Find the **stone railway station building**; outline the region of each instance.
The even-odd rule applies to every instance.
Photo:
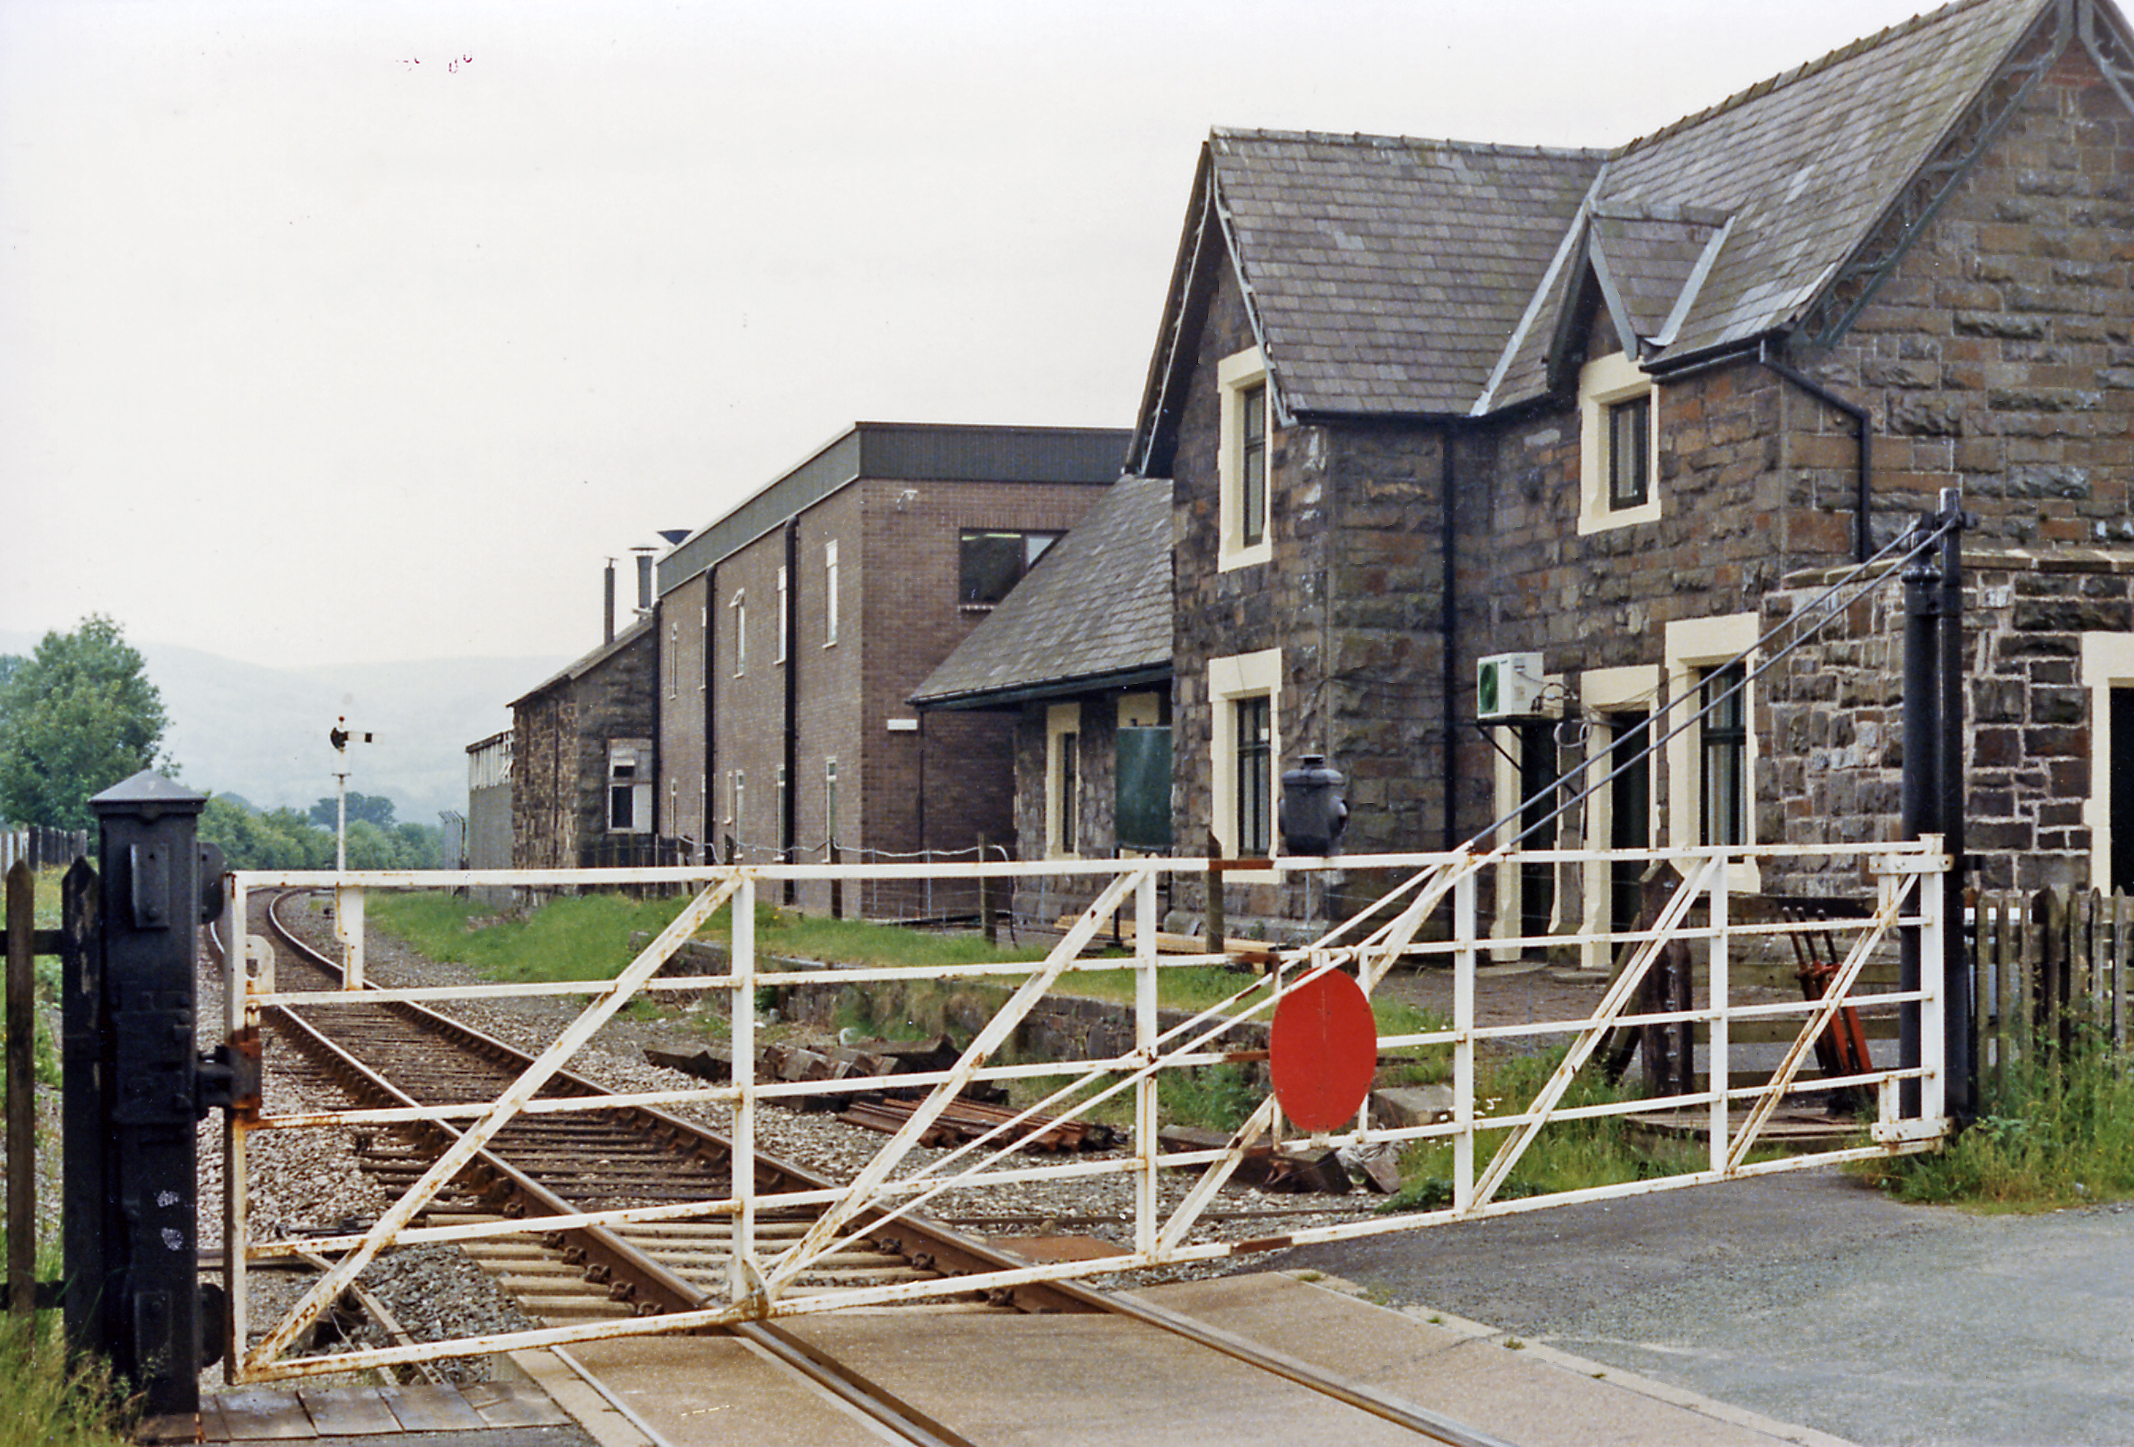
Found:
[[[1169,526],[1139,540],[1169,560],[1172,832],[1180,852],[1252,856],[1281,846],[1270,806],[1282,771],[1321,753],[1348,777],[1350,852],[1451,847],[1485,829],[1539,786],[1648,726],[1669,701],[1725,690],[1729,664],[1835,571],[1894,538],[1954,486],[1979,523],[1968,535],[1970,844],[1989,884],[2134,882],[2134,34],[2107,0],[1962,0],[1791,71],[1617,150],[1550,150],[1392,137],[1217,129],[1202,150],[1122,488],[1168,480]],[[1708,717],[1558,821],[1547,845],[1813,841],[1893,837],[1897,804],[1898,606],[1893,583],[1747,689],[1745,706]],[[1060,716],[1095,699],[1069,651],[1030,657],[1048,611],[1069,618],[1073,580],[1056,571],[973,634],[917,696],[929,708],[963,706],[1004,657],[1020,670],[996,701],[1019,712],[1023,839],[1110,854],[1111,769]],[[1500,932],[1606,926],[1617,911],[1604,877],[1507,870],[1493,902]],[[1507,654],[1533,671],[1537,703],[1484,720],[1477,664]],[[1233,882],[1227,913],[1294,929],[1300,892]],[[1737,882],[1766,892],[1857,893],[1852,876],[1759,878]],[[1190,918],[1203,904],[1185,883],[1173,903]]]
[[[1202,149],[1132,431],[859,426],[660,559],[648,714],[611,723],[649,741],[651,829],[698,857],[818,856],[829,838],[887,853],[1012,839],[1024,858],[1276,850],[1280,773],[1319,753],[1348,777],[1350,853],[1453,847],[1622,739],[1641,763],[1561,818],[1540,842],[1568,846],[1841,841],[1894,836],[1900,755],[1897,585],[1866,597],[1699,725],[1648,753],[1634,747],[1669,706],[1725,691],[1732,662],[1848,566],[1897,537],[1954,486],[1978,524],[1966,534],[1969,841],[1985,885],[2134,884],[2134,32],[2111,0],[1957,0],[1614,149],[1564,150],[1394,137],[1216,129]],[[1505,934],[1619,924],[1611,882],[1597,870],[1506,871],[1488,908]],[[1302,929],[1303,891],[1232,875],[1225,912],[1279,934]],[[1853,875],[1746,869],[1739,885],[1768,893],[1857,894]],[[1172,895],[1175,925],[1205,910],[1192,880]],[[1483,698],[1477,668],[1493,658],[1492,680],[1531,702]],[[520,736],[514,767],[520,785],[547,753]]]

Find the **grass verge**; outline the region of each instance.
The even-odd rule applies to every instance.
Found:
[[[2086,1024],[2077,1028],[2073,1045],[2056,1060],[2018,1062],[1981,1117],[1942,1152],[1867,1162],[1854,1169],[1902,1201],[1925,1204],[1953,1204],[1987,1212],[2035,1212],[2134,1196],[2134,1060],[2113,1053],[2099,1031]]]
[[[1634,1138],[1625,1116],[1556,1120],[1543,1127],[1496,1195],[1496,1199],[1513,1199],[1667,1176],[1703,1169],[1708,1162],[1706,1148],[1693,1142],[1647,1142]],[[1497,1117],[1522,1114],[1565,1056],[1564,1047],[1544,1053],[1483,1060],[1478,1067],[1477,1091],[1479,1114]],[[1452,1204],[1455,1144],[1445,1139],[1419,1142],[1404,1151],[1399,1165],[1406,1185],[1380,1208],[1388,1212],[1438,1209]],[[1591,1068],[1575,1077],[1559,1104],[1564,1108],[1626,1103],[1638,1097],[1634,1087],[1606,1082]],[[1478,1137],[1477,1174],[1512,1132],[1494,1129]]]
[[[128,1447],[131,1415],[114,1389],[99,1360],[68,1363],[59,1311],[44,1311],[25,1319],[0,1314],[0,1447]],[[39,1277],[47,1280],[60,1274],[58,1250],[40,1251]]]

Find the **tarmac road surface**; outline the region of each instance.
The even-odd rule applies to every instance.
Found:
[[[2122,1203],[2035,1216],[1989,1216],[1901,1205],[1835,1170],[1815,1170],[1296,1250],[1264,1263],[1277,1269],[1313,1268],[1350,1280],[1387,1306],[1448,1311],[1600,1363],[1865,1444],[2134,1444],[2134,1204]]]

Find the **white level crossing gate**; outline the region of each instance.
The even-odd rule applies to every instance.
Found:
[[[790,879],[868,882],[918,878],[929,866],[802,866],[424,874],[240,873],[234,877],[236,919],[247,891],[282,886],[337,889],[342,921],[360,920],[366,890],[661,884],[685,889],[679,914],[614,980],[583,985],[585,1012],[498,1098],[447,1105],[236,1119],[229,1134],[230,1271],[236,1340],[246,1341],[247,1267],[312,1251],[338,1260],[291,1312],[233,1358],[232,1380],[253,1382],[421,1359],[889,1304],[1437,1226],[1448,1222],[1934,1148],[1947,1134],[1940,971],[1927,971],[1921,989],[1867,994],[1865,967],[1895,957],[1898,932],[1916,929],[1922,956],[1942,958],[1948,856],[1935,836],[1918,842],[1794,849],[1778,846],[1599,853],[1503,850],[1343,858],[1337,867],[1403,879],[1371,908],[1306,945],[1279,951],[1277,965],[1183,1022],[1162,1024],[1156,1008],[1163,971],[1222,962],[1223,956],[1158,953],[1158,902],[1166,876],[1201,875],[1208,861],[1153,859],[932,867],[963,878],[1083,875],[1096,896],[1042,961],[917,968],[766,968],[755,937],[756,899]],[[1381,1054],[1437,1050],[1450,1056],[1451,1118],[1395,1128],[1361,1110],[1350,1125],[1321,1137],[1328,1145],[1439,1142],[1451,1150],[1451,1200],[1440,1206],[1296,1231],[1276,1242],[1228,1243],[1201,1229],[1210,1204],[1252,1148],[1295,1136],[1271,1094],[1223,1148],[1166,1152],[1158,1140],[1158,1080],[1167,1073],[1207,1069],[1240,1050],[1240,1027],[1269,1021],[1282,999],[1329,972],[1347,973],[1368,994],[1395,969],[1450,969],[1454,988],[1450,1022],[1377,1040]],[[534,1096],[633,997],[680,991],[722,993],[732,1023],[732,1082],[623,1097],[624,1102],[709,1109],[730,1120],[732,1194],[696,1201],[450,1227],[423,1226],[422,1211],[479,1149],[520,1112],[572,1111],[616,1103]],[[725,1289],[693,1311],[299,1358],[288,1348],[378,1252],[400,1244],[672,1220],[728,1222],[733,1246]],[[946,979],[993,982],[1010,995],[950,1069],[899,1081],[933,1085],[928,1097],[851,1182],[831,1191],[757,1191],[754,1167],[758,1110],[795,1097],[869,1090],[872,1080],[779,1082],[754,1077],[755,993],[760,986],[930,984]],[[1483,1026],[1476,1017],[1476,971],[1487,954],[1586,941],[1578,935],[1522,940],[1482,935],[1477,903],[1500,869],[1594,861],[1663,861],[1677,883],[1652,928],[1591,935],[1620,965],[1594,1013],[1578,1019]],[[1109,1176],[1129,1178],[1135,1204],[1128,1254],[942,1279],[798,1290],[812,1265],[953,1192],[961,1204],[998,1185]],[[367,1230],[298,1240],[251,1239],[243,1203],[247,1143],[254,1133],[341,1125],[374,1129],[417,1120],[447,1120],[463,1133],[458,1144]],[[1538,1196],[1509,1192],[1522,1156],[1554,1123],[1669,1109],[1700,1116],[1709,1150],[1678,1173]],[[1133,971],[1133,1045],[1112,1058],[1010,1065],[999,1056],[1038,1001],[1086,969]],[[1701,1028],[1709,1039],[1702,1084],[1668,1096],[1567,1104],[1613,1030],[1666,1025]],[[1873,907],[1858,920],[1746,920],[1730,880],[1745,864],[1806,857],[1856,870],[1873,889]],[[1919,1061],[1834,1077],[1812,1073],[1816,1042],[1843,1008],[1917,1009]],[[1039,1079],[1057,1086],[1022,1114],[947,1154],[914,1156],[920,1137],[966,1085]],[[1756,1155],[1775,1112],[1844,1090],[1877,1104],[1856,1145],[1767,1158]],[[1110,1157],[1034,1164],[1017,1150],[1043,1117],[1080,1117],[1115,1100],[1130,1107],[1131,1148]],[[1794,958],[1790,935],[1810,932],[1838,942],[1837,969],[1821,999],[1790,998],[1746,983],[1753,965]],[[1560,1064],[1529,1100],[1477,1099],[1492,1051],[1562,1048]],[[281,992],[255,957],[230,973],[229,1026],[256,1026],[264,1009],[347,999],[346,992]],[[1641,1012],[1634,1004],[1668,941],[1686,947],[1703,986],[1684,1008]],[[729,901],[729,969],[690,977],[657,974],[676,948]],[[1746,1075],[1733,1032],[1750,1022],[1791,1027],[1775,1068]],[[1130,959],[1083,957],[1121,914],[1133,927]],[[805,1208],[814,1220],[802,1236],[758,1232],[758,1217]],[[491,985],[456,992],[464,999],[559,991],[557,986]],[[1275,860],[1270,867],[1293,878],[1334,867],[1326,860]],[[1159,1188],[1166,1171],[1199,1171],[1184,1193]],[[381,990],[372,1000],[435,999],[438,991]]]

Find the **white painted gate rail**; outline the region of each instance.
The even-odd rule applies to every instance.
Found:
[[[754,928],[759,889],[788,880],[916,878],[930,866],[739,866],[693,869],[405,873],[256,872],[234,875],[233,917],[242,920],[246,891],[268,887],[335,888],[358,989],[364,890],[668,884],[694,889],[672,923],[610,982],[376,990],[375,1002],[582,993],[587,1009],[498,1099],[445,1106],[320,1112],[236,1122],[228,1134],[229,1271],[237,1340],[246,1341],[246,1265],[311,1251],[340,1259],[294,1309],[232,1360],[231,1380],[253,1382],[416,1360],[899,1302],[1400,1231],[1460,1220],[1932,1148],[1945,1137],[1940,980],[1932,969],[1920,991],[1863,994],[1863,967],[1895,952],[1894,930],[1917,927],[1925,959],[1941,958],[1941,874],[1950,866],[1939,839],[1903,844],[1632,851],[1509,851],[1273,861],[1286,876],[1327,869],[1401,871],[1406,880],[1370,908],[1305,946],[1280,950],[1278,966],[1180,1024],[1158,1022],[1158,971],[1223,962],[1221,955],[1158,955],[1158,894],[1164,876],[1201,875],[1208,861],[1151,859],[952,866],[958,877],[1085,876],[1097,894],[1043,961],[949,967],[761,967]],[[1449,1140],[1454,1164],[1450,1204],[1237,1243],[1195,1234],[1203,1213],[1250,1148],[1283,1137],[1279,1108],[1270,1095],[1223,1149],[1164,1153],[1158,1142],[1157,1076],[1221,1063],[1238,1024],[1268,1021],[1279,998],[1326,971],[1349,971],[1369,994],[1395,966],[1452,969],[1453,1017],[1445,1027],[1379,1038],[1380,1051],[1449,1047],[1453,1106],[1449,1121],[1394,1129],[1360,1118],[1326,1144]],[[291,1358],[286,1349],[378,1252],[398,1245],[678,1219],[727,1219],[734,1243],[724,1299],[701,1309],[439,1342]],[[759,1193],[753,1184],[757,1109],[790,1097],[879,1089],[879,1080],[780,1082],[754,1078],[755,992],[760,985],[868,984],[953,978],[1012,985],[1012,995],[948,1070],[897,1079],[934,1089],[864,1169],[842,1189]],[[634,1104],[690,1107],[728,1117],[734,1194],[717,1199],[440,1228],[415,1224],[427,1203],[513,1116]],[[955,1191],[1108,1175],[1131,1178],[1135,1205],[1129,1254],[953,1278],[824,1290],[798,1284],[814,1262]],[[446,1120],[461,1140],[367,1231],[297,1240],[249,1240],[244,1198],[247,1139],[252,1132]],[[618,1008],[640,993],[725,991],[732,1006],[732,1083],[593,1099],[533,1097]],[[1523,865],[1668,860],[1681,880],[1652,931],[1520,939],[1482,935],[1477,902],[1491,872]],[[1711,1142],[1701,1169],[1573,1191],[1509,1197],[1503,1191],[1522,1155],[1550,1122],[1673,1108],[1702,1112]],[[1579,1019],[1485,1026],[1477,1022],[1475,976],[1483,954],[1584,941],[1626,957],[1594,1013]],[[1036,1003],[1078,970],[1135,971],[1134,1046],[1115,1058],[1006,1064],[994,1060]],[[1707,1086],[1685,1094],[1570,1107],[1561,1102],[1613,1028],[1688,1022],[1709,1031]],[[1875,902],[1862,919],[1736,922],[1730,876],[1752,861],[1809,856],[1856,871]],[[1802,1074],[1834,1013],[1865,998],[1877,1006],[1918,1005],[1922,1063],[1832,1079]],[[1879,1102],[1864,1143],[1766,1160],[1749,1159],[1781,1104],[1843,1088]],[[1039,1078],[1071,1080],[1013,1120],[955,1150],[913,1155],[921,1135],[966,1084]],[[1106,1157],[1030,1166],[1015,1157],[1037,1114],[1075,1118],[1120,1095],[1131,1097],[1132,1147]],[[1791,950],[1782,935],[1810,931],[1844,941],[1844,956],[1825,996],[1811,1002],[1737,988],[1733,967]],[[1486,1050],[1563,1048],[1561,1063],[1531,1101],[1477,1103],[1478,1057]],[[1687,1012],[1635,1013],[1640,987],[1667,940],[1685,941],[1710,984]],[[277,993],[257,951],[246,951],[248,969],[230,971],[229,1024],[256,1025],[264,1008],[347,999],[346,991]],[[1799,1027],[1768,1083],[1735,1085],[1734,1023],[1792,1021]],[[730,969],[720,974],[654,977],[675,949],[730,900]],[[804,1207],[818,1214],[797,1244],[770,1243],[756,1232],[758,1213]],[[1122,910],[1134,924],[1131,959],[1081,956]],[[1165,1168],[1200,1168],[1190,1185],[1165,1188]],[[1906,1081],[1916,1081],[1917,1113],[1903,1111]]]

